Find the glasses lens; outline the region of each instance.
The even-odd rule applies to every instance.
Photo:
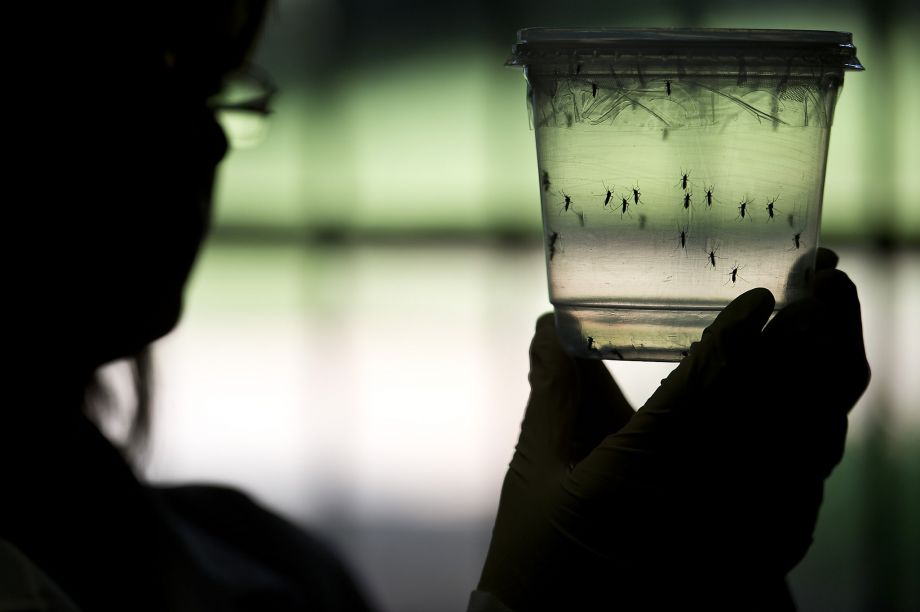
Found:
[[[234,110],[217,110],[216,117],[226,135],[229,144],[232,149],[242,149],[255,146],[264,141],[268,131],[268,122],[266,116],[259,114]]]
[[[270,88],[253,74],[249,72],[240,72],[232,75],[225,80],[225,84],[221,92],[215,100],[218,105],[224,107],[242,107],[258,101],[267,99],[270,95]]]
[[[224,88],[211,102],[217,117],[225,132],[231,147],[237,149],[251,147],[263,141],[267,132],[267,116],[270,111],[269,104],[275,89],[264,79],[260,79],[251,69],[233,74],[226,79]]]

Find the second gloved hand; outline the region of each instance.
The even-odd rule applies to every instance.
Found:
[[[570,358],[559,346],[551,317],[540,318],[531,351],[531,395],[516,451],[505,480],[492,542],[479,586],[518,612],[540,609],[656,609],[666,605],[703,605],[704,609],[781,609],[790,605],[783,583],[784,575],[802,558],[810,543],[825,478],[841,457],[847,412],[868,382],[855,289],[843,273],[825,269],[816,276],[814,297],[786,308],[763,330],[773,308],[773,297],[763,288],[745,293],[728,306],[640,411],[634,414],[601,363]]]

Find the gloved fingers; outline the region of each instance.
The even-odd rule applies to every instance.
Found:
[[[553,315],[549,312],[538,319],[530,351],[530,368],[529,379],[531,392],[521,430],[518,451],[525,454],[530,462],[541,465],[550,464],[567,469],[570,463],[577,460],[586,444],[590,444],[617,429],[634,413],[606,369],[599,361],[576,359],[566,353],[559,342]]]
[[[764,351],[774,363],[784,369],[783,375],[790,378],[790,387],[803,372],[807,379],[799,382],[807,385],[807,391],[822,391],[820,402],[822,406],[832,405],[836,410],[848,411],[865,390],[871,375],[865,352],[862,330],[860,305],[855,287],[845,273],[835,269],[824,269],[815,274],[812,296],[793,303],[783,308],[764,330]]]
[[[840,365],[838,392],[841,400],[850,404],[848,411],[866,389],[871,377],[871,371],[866,357],[861,318],[861,308],[856,287],[845,273],[837,270],[816,273],[813,293],[815,298],[824,305],[829,316],[825,323],[833,337],[828,339],[836,361]]]
[[[544,471],[547,464],[561,464],[567,449],[564,440],[571,428],[571,390],[577,377],[572,359],[564,352],[557,338],[552,314],[545,314],[537,320],[535,333],[529,351],[530,367],[528,378],[530,385],[530,393],[523,421],[515,459],[520,455],[526,457],[528,463]]]
[[[745,292],[730,303],[702,333],[701,341],[692,346],[689,355],[663,382],[637,414],[648,413],[666,413],[687,403],[696,393],[717,383],[724,375],[728,365],[739,366],[750,355],[756,352],[756,345],[763,327],[772,313],[775,301],[769,289],[757,288]]]
[[[775,301],[768,290],[761,288],[746,292],[730,303],[707,329],[701,341],[694,346],[689,355],[663,382],[650,399],[620,431],[605,438],[573,471],[567,485],[574,496],[589,497],[607,494],[616,482],[644,482],[653,487],[662,462],[671,460],[665,456],[675,452],[675,439],[682,436],[689,438],[693,436],[686,426],[710,407],[706,405],[706,393],[721,392],[723,383],[735,384],[738,368],[747,356],[757,351],[761,330],[772,312]],[[696,439],[699,449],[721,444],[721,440]]]
[[[870,374],[863,346],[859,306],[855,288],[843,272],[833,269],[823,269],[816,274],[813,295],[784,307],[763,331],[763,363],[770,364],[774,372],[772,383],[762,392],[761,401],[769,408],[760,429],[772,432],[773,444],[777,450],[777,460],[790,464],[790,468],[811,474],[823,481],[843,456],[847,427],[847,414],[867,386]]]
[[[719,315],[714,322],[703,331],[701,342],[704,350],[710,350],[713,345],[706,342],[708,336],[721,337],[722,342],[730,342],[729,350],[735,350],[744,345],[745,341],[759,334],[772,312],[775,305],[775,300],[771,292],[764,288],[755,288],[740,295],[727,306]]]

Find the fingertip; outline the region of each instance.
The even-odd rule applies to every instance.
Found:
[[[824,270],[815,276],[814,289],[814,296],[825,303],[833,302],[848,305],[858,304],[857,288],[847,274],[839,270],[833,269],[831,270]]]
[[[817,251],[815,265],[816,272],[817,271],[827,270],[836,268],[839,261],[839,256],[834,251],[820,246]]]
[[[744,316],[743,325],[745,333],[759,333],[767,323],[775,308],[776,302],[774,295],[767,289],[762,287],[753,289],[742,295],[749,303],[745,305],[748,309]]]
[[[550,351],[554,353],[562,351],[557,332],[555,321],[555,317],[553,313],[545,313],[537,319],[535,327],[535,333],[532,344],[532,349],[538,349],[542,352]]]
[[[836,346],[837,363],[847,364],[848,375],[841,378],[840,385],[849,391],[852,404],[864,392],[871,378],[871,371],[866,357],[862,329],[861,308],[855,283],[843,272],[837,269],[824,271],[815,276],[814,297],[822,304],[827,315],[823,322],[828,326],[828,333]]]
[[[554,314],[552,313],[545,313],[537,319],[535,327],[535,332],[532,343],[532,351],[538,351],[542,353],[552,352],[550,353],[562,352],[556,328]]]
[[[551,379],[555,377],[561,372],[571,370],[571,359],[565,352],[559,340],[555,323],[554,313],[545,313],[536,320],[535,332],[530,349],[531,373],[531,383],[534,383],[533,375],[537,375]]]
[[[740,297],[745,297],[752,302],[751,309],[754,313],[764,316],[769,316],[775,308],[776,301],[774,296],[771,291],[763,287],[759,287],[748,291]]]
[[[718,332],[727,333],[760,331],[766,323],[772,313],[775,306],[775,299],[773,295],[768,289],[761,287],[747,291],[736,298],[720,313],[716,319],[703,333],[703,338]]]
[[[553,312],[547,312],[538,317],[536,323],[535,330],[537,333],[544,332],[548,329],[555,329],[555,316]]]
[[[759,287],[748,291],[742,294],[731,303],[726,309],[732,308],[735,319],[757,323],[757,330],[762,329],[775,307],[776,301],[771,291],[763,287]]]

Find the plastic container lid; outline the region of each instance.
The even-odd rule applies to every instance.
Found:
[[[517,43],[512,46],[512,55],[506,64],[516,66],[578,62],[648,59],[692,62],[697,59],[704,62],[716,58],[730,57],[746,63],[808,62],[837,67],[842,70],[864,70],[856,55],[850,32],[808,30],[668,28],[539,28],[519,29]]]

